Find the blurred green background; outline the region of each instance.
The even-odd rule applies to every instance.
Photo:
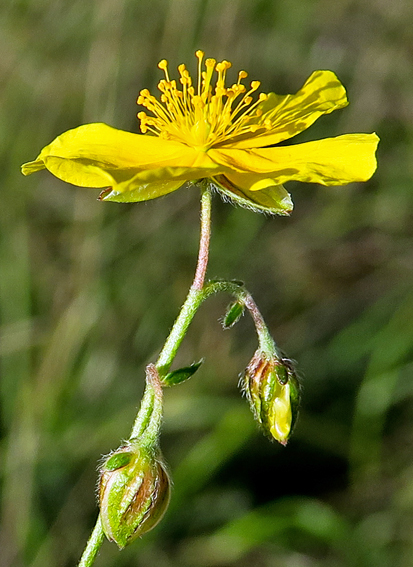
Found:
[[[190,285],[196,261],[199,207],[197,190],[186,189],[152,202],[131,205],[98,203],[97,191],[73,188],[44,172],[25,179],[18,170],[59,133],[86,122],[101,121],[122,129],[138,132],[136,98],[141,87],[154,89],[161,75],[156,62],[167,57],[173,70],[182,61],[195,71],[195,49],[203,49],[208,56],[233,61],[233,78],[240,68],[262,82],[262,91],[296,92],[314,69],[334,69],[348,90],[350,107],[321,119],[296,141],[354,132],[379,132],[379,170],[370,182],[335,189],[289,183],[296,207],[291,218],[268,218],[215,200],[210,277],[241,278],[252,292],[281,348],[296,361],[305,386],[301,415],[293,437],[286,449],[262,437],[236,384],[256,347],[255,331],[247,315],[234,329],[224,332],[219,325],[228,298],[214,297],[199,312],[175,362],[185,365],[206,356],[205,364],[191,381],[166,391],[162,447],[175,483],[170,509],[160,526],[121,553],[114,544],[104,543],[96,566],[176,567],[244,566],[263,567],[410,567],[413,563],[413,33],[413,2],[402,0],[3,0],[0,10],[0,107],[1,203],[0,214],[1,496],[0,567],[43,567],[75,565],[96,518],[95,486],[97,461],[128,436],[143,389],[145,364],[155,359]]]

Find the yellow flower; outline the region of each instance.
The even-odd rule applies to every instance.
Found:
[[[167,63],[164,59],[158,65],[166,76],[157,84],[161,93],[159,101],[146,90],[141,91],[137,102],[151,113],[139,112],[142,135],[115,129],[103,123],[87,124],[64,133],[43,149],[37,159],[22,166],[22,172],[26,175],[45,168],[62,180],[79,186],[109,188],[101,193],[101,200],[124,202],[145,201],[174,191],[186,183],[207,178],[225,195],[243,206],[285,215],[290,213],[293,206],[289,195],[282,185],[286,181],[293,180],[331,185],[339,185],[370,179],[376,168],[375,152],[379,138],[374,134],[351,134],[288,146],[277,144],[302,132],[320,117],[348,104],[345,89],[332,71],[315,71],[295,95],[254,94],[261,84],[253,80],[248,89],[242,82],[248,74],[240,70],[237,82],[229,87],[225,87],[226,75],[231,65],[228,61],[217,62],[213,59],[204,59],[204,53],[197,50],[198,76],[195,86],[184,64],[179,66],[179,85],[169,77]],[[218,75],[213,88],[212,84],[214,72]]]

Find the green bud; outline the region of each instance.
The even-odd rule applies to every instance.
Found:
[[[153,451],[132,442],[122,447],[107,457],[100,470],[99,492],[100,514],[104,533],[110,541],[114,541],[121,549],[138,537],[155,527],[163,516],[168,506],[170,497],[170,480],[162,461],[153,454]]]
[[[259,423],[265,434],[275,439],[285,446],[296,422],[300,395],[300,388],[292,362],[288,359],[265,355],[258,349],[249,364],[242,379],[242,387],[245,392],[255,418]]]

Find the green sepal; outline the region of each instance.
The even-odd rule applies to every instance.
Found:
[[[232,183],[223,175],[219,175],[212,179],[218,191],[223,195],[243,207],[258,212],[263,212],[285,216],[290,216],[294,206],[290,195],[282,185],[274,185],[262,190],[252,191],[238,187]]]
[[[282,364],[276,364],[274,367],[274,372],[278,382],[281,386],[285,385],[289,381],[290,373],[288,369]]]
[[[121,203],[128,203],[145,201],[157,198],[176,190],[182,186],[185,182],[181,180],[177,181],[159,181],[148,183],[134,184],[130,181],[117,185],[117,190],[110,188],[102,190],[97,200],[106,201]]]
[[[244,304],[238,301],[235,301],[228,306],[227,310],[222,322],[223,328],[226,330],[230,328],[238,322],[244,312]]]
[[[297,421],[301,399],[301,386],[299,381],[293,369],[289,374],[288,380],[290,387],[290,399],[292,415],[291,429],[290,436],[294,428]]]
[[[190,366],[180,368],[169,373],[162,379],[163,384],[167,386],[171,386],[176,385],[183,382],[192,377],[192,376],[198,369],[204,361],[202,358],[199,362],[191,364]]]
[[[105,470],[109,471],[113,471],[128,465],[133,458],[133,454],[128,452],[123,452],[119,453],[115,452],[112,456],[109,456],[105,463]]]
[[[259,420],[263,428],[265,434],[269,435],[271,427],[271,408],[275,398],[279,397],[282,387],[278,379],[277,372],[271,369],[265,373],[264,373],[260,391],[260,403],[261,401]]]

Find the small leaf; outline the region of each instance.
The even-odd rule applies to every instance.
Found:
[[[243,315],[244,309],[244,304],[238,301],[236,301],[231,304],[228,307],[222,323],[223,327],[225,330],[230,328],[239,321],[240,317]]]
[[[166,386],[171,386],[176,385],[190,378],[198,369],[201,365],[205,359],[201,359],[199,362],[191,364],[190,366],[180,368],[167,374],[162,381]]]

